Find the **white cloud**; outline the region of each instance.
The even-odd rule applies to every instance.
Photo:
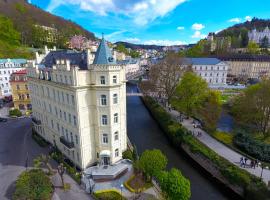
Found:
[[[126,1],[120,0],[51,0],[47,8],[47,11],[52,12],[58,7],[62,5],[71,5],[78,6],[80,10],[89,11],[104,16],[110,13],[116,14],[120,14],[124,15],[138,25],[144,26],[145,25],[160,17],[163,17],[173,10],[179,5],[187,1],[188,0],[164,0],[160,1],[154,0],[144,0],[134,1],[130,0]]]
[[[245,19],[247,21],[251,21],[252,20],[251,16],[246,16]]]
[[[193,35],[190,37],[198,39],[203,39],[207,37],[207,35],[203,34],[199,31],[195,31]]]
[[[177,41],[169,40],[147,40],[149,41],[144,41],[143,44],[148,45],[155,45],[166,46],[181,45],[187,44],[188,43],[181,41],[179,41],[175,40]]]
[[[186,28],[182,26],[180,26],[176,28],[178,29],[176,30],[184,30]]]
[[[141,40],[138,38],[127,38],[123,41],[127,42],[132,43],[139,43]]]
[[[231,18],[233,19],[228,20],[228,22],[235,23],[240,23],[241,22],[241,18]]]
[[[192,25],[192,29],[198,31],[199,31],[205,28],[206,27],[202,24],[196,23]]]

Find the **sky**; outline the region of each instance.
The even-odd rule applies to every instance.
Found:
[[[29,2],[53,14],[72,20],[86,29],[94,33],[97,37],[101,37],[103,32],[106,40],[113,42],[122,41],[141,44],[176,45],[194,43],[207,36],[208,32],[218,32],[232,25],[250,20],[254,17],[266,19],[270,19],[270,0],[177,0],[46,0],[29,0]]]

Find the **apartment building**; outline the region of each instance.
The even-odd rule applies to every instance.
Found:
[[[228,75],[232,77],[246,79],[254,79],[269,78],[270,76],[270,56],[256,55],[246,55],[242,54],[244,55],[231,55],[220,57],[221,60],[229,64],[228,73]]]
[[[27,61],[24,59],[0,59],[0,95],[1,93],[3,98],[4,97],[11,96],[12,94],[11,90],[10,83],[9,84],[11,74],[18,71],[22,70],[27,65]]]
[[[28,73],[28,82],[32,101],[33,121],[33,126],[37,133],[52,144],[58,147],[59,150],[75,164],[82,169],[97,163],[101,165],[109,165],[119,161],[122,157],[122,152],[126,150],[127,146],[126,123],[126,89],[125,66],[117,64],[112,55],[111,51],[103,38],[94,57],[89,50],[85,52],[59,51],[54,51],[50,52],[44,57],[40,63],[33,62],[27,69]]]
[[[221,86],[225,84],[226,84],[228,65],[227,63],[215,58],[185,58],[184,63],[187,66],[191,66],[193,71],[198,75],[202,77],[209,85],[210,86],[215,86],[219,85]]]
[[[27,83],[27,73],[25,69],[24,70],[18,71],[11,74],[10,81],[14,106],[16,108],[22,110],[31,110],[32,107]]]

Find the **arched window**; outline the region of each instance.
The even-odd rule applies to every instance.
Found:
[[[114,116],[114,123],[118,123],[118,113],[115,113]]]
[[[117,104],[118,102],[118,95],[117,94],[113,94],[113,104]]]
[[[118,141],[119,139],[119,134],[117,130],[114,134],[114,141]]]
[[[119,155],[119,149],[115,149],[115,157],[118,157]]]
[[[105,80],[105,76],[100,76],[100,84],[105,85],[106,84]]]
[[[107,106],[107,100],[106,95],[101,95],[101,105],[105,106],[106,104]]]

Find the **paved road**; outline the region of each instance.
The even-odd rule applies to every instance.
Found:
[[[239,166],[240,160],[240,158],[244,156],[234,151],[225,145],[215,139],[208,134],[204,131],[198,128],[194,129],[193,126],[193,120],[191,119],[186,119],[182,122],[181,122],[183,126],[187,128],[188,130],[197,132],[200,131],[202,134],[198,139],[207,146],[213,150],[221,156],[225,158],[235,165]],[[262,170],[259,166],[254,169],[248,168],[242,168],[244,169],[252,174],[253,174],[258,177],[262,176],[261,175]],[[264,182],[268,184],[270,180],[270,170],[263,169],[263,178]],[[173,110],[170,112],[172,116],[176,118],[179,114],[177,111]]]
[[[23,118],[21,119],[9,119],[8,122],[0,122],[0,187],[0,199],[3,200],[11,199],[12,194],[14,190],[15,182],[18,176],[21,172],[25,170],[26,160],[28,160],[28,167],[34,166],[32,160],[39,155],[48,153],[49,149],[47,148],[42,148],[36,144],[34,140],[31,137],[31,120],[28,118]],[[71,192],[64,192],[57,188],[53,199],[61,200],[86,199],[90,199],[89,195],[86,194],[70,177],[66,176],[66,180],[71,184]],[[56,163],[53,164],[56,165]]]

